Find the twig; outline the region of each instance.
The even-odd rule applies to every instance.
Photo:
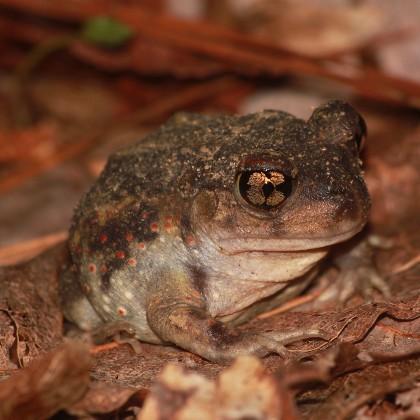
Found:
[[[28,259],[38,254],[44,250],[66,239],[67,237],[67,231],[62,231],[39,237],[15,244],[6,246],[0,247],[0,265],[9,265],[18,263]]]
[[[409,270],[418,264],[420,264],[420,254],[417,255],[405,263],[396,268],[391,272],[391,276],[396,275]]]
[[[72,158],[74,158],[84,152],[86,152],[97,143],[99,134],[94,132],[90,137],[82,139],[76,143],[72,143],[65,146],[55,152],[41,162],[36,162],[23,168],[18,170],[7,177],[0,184],[0,195],[5,193],[17,187],[28,180],[41,174],[57,166],[61,163]],[[100,134],[104,131],[100,130]]]
[[[93,355],[99,354],[99,353],[111,350],[115,348],[117,348],[121,346],[121,343],[115,342],[110,342],[112,343],[107,343],[99,345],[94,346],[90,348],[89,352]]]
[[[157,41],[171,47],[208,57],[227,64],[241,74],[268,74],[276,76],[286,74],[321,77],[331,79],[351,87],[362,96],[393,103],[420,107],[420,84],[410,81],[387,75],[377,70],[354,67],[347,65],[344,70],[332,61],[322,61],[287,51],[267,41],[263,41],[249,36],[236,33],[235,31],[200,22],[185,22],[177,18],[151,14],[137,7],[115,4],[111,7],[109,3],[98,0],[86,1],[81,8],[80,3],[69,1],[65,3],[46,2],[38,0],[0,0],[0,4],[15,10],[30,12],[47,17],[69,21],[81,22],[94,16],[106,14],[129,25],[139,33],[155,42]]]
[[[314,300],[318,297],[323,293],[325,289],[313,293],[298,297],[284,304],[279,307],[267,312],[261,314],[256,317],[258,319],[265,319],[278,314],[286,312],[297,307]]]

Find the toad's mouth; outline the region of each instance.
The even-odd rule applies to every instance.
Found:
[[[235,254],[253,252],[279,252],[283,253],[292,252],[301,252],[321,249],[326,248],[349,239],[361,230],[365,225],[364,223],[350,230],[333,235],[321,237],[291,238],[265,238],[249,236],[240,238],[231,237],[219,238],[215,241],[224,252],[230,254]]]

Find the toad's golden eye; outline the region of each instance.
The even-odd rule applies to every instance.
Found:
[[[291,193],[292,189],[292,178],[278,170],[260,170],[246,170],[239,173],[237,179],[237,186],[239,194],[247,203],[255,208],[265,210],[271,210],[276,208],[282,204]]]

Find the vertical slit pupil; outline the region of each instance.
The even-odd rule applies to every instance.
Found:
[[[263,192],[265,196],[266,197],[267,197],[273,192],[274,188],[274,186],[270,183],[266,183],[268,184],[264,184],[264,186],[262,188]]]

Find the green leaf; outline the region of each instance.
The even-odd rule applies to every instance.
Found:
[[[122,46],[130,39],[134,36],[134,31],[128,26],[110,17],[104,16],[97,16],[86,21],[82,27],[81,34],[82,39],[88,42],[102,47],[113,48]]]

